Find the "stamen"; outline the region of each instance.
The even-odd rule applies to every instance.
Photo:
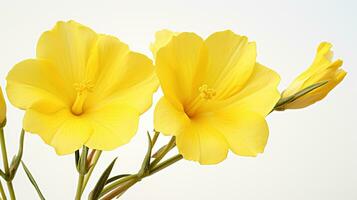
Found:
[[[211,100],[216,94],[216,92],[213,88],[209,88],[207,84],[205,84],[200,87],[199,88],[200,95],[203,99],[207,100]]]
[[[91,82],[92,81],[85,81],[87,82],[76,83],[73,85],[75,90],[76,90],[77,94],[76,93],[76,98],[73,104],[71,109],[73,114],[78,115],[82,114],[83,113],[83,109],[84,103],[88,95],[88,92],[92,92],[92,90],[94,86]]]

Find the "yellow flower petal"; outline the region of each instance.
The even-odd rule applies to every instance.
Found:
[[[88,61],[88,69],[83,72],[87,72],[86,80],[90,80],[94,85],[93,90],[93,95],[97,101],[98,99],[106,97],[109,94],[113,92],[112,87],[125,77],[125,74],[128,69],[127,65],[126,67],[127,58],[126,58],[130,51],[127,45],[123,43],[118,39],[112,36],[106,35],[99,35],[96,43],[92,51]]]
[[[216,164],[222,161],[227,157],[228,149],[228,145],[223,135],[214,128],[207,123],[200,120],[202,119],[196,119],[180,131],[182,132],[177,135],[176,141],[178,149],[185,159],[190,160],[197,161],[201,164],[207,165],[210,164]]]
[[[168,44],[158,52],[156,63],[156,72],[159,78],[163,92],[168,100],[176,106],[179,107],[181,103],[190,101],[193,95],[197,95],[198,91],[194,90],[196,85],[198,89],[200,82],[200,76],[202,73],[202,67],[205,67],[205,64],[200,62],[205,62],[205,54],[200,52],[205,51],[203,44],[203,41],[200,37],[193,33],[182,33],[177,36],[172,38]]]
[[[108,104],[94,110],[90,110],[85,117],[89,121],[91,122],[93,128],[93,132],[88,140],[85,145],[92,149],[111,150],[117,147],[128,143],[135,134],[136,133],[139,119],[139,114],[136,109],[132,108],[128,105],[122,104]]]
[[[211,124],[218,130],[223,134],[229,145],[229,147],[235,154],[243,156],[255,156],[259,153],[263,153],[266,144],[268,139],[269,131],[267,124],[263,116],[259,114],[249,111],[234,109],[229,108],[229,109],[215,113],[214,117],[211,118]]]
[[[256,66],[251,76],[243,89],[234,97],[230,101],[235,101],[230,106],[231,108],[235,107],[244,108],[257,113],[261,115],[261,116],[265,116],[271,112],[277,102],[280,98],[280,93],[277,88],[280,81],[280,77],[277,73],[270,69],[260,64],[256,64]]]
[[[29,132],[34,133],[40,133],[41,138],[48,144],[52,146],[56,149],[57,154],[62,155],[71,153],[83,146],[91,134],[92,128],[87,120],[73,115],[69,110],[65,108],[60,105],[56,105],[54,102],[42,101],[34,104],[31,108],[27,109],[24,119],[24,129]]]
[[[44,60],[38,60],[30,59],[21,62],[14,66],[9,73],[7,77],[7,81],[8,83],[6,88],[9,99],[12,104],[22,109],[26,109],[36,102],[41,100],[48,99],[54,99],[54,101],[60,102],[63,104],[69,104],[71,100],[70,98],[71,92],[65,86],[65,81],[59,78],[55,67],[48,62]]]
[[[71,85],[74,83],[79,82],[86,78],[87,64],[89,57],[97,39],[97,34],[89,28],[82,25],[78,23],[73,21],[67,22],[58,22],[54,28],[50,31],[43,33],[39,40],[37,47],[37,58],[47,60],[51,62],[58,70],[60,75]]]
[[[140,113],[144,112],[152,105],[152,94],[157,90],[159,83],[154,73],[154,68],[150,59],[143,55],[138,53],[130,52],[126,44],[111,36],[101,35],[97,43],[98,51],[92,55],[88,65],[90,65],[89,69],[92,69],[94,86],[93,92],[89,94],[86,107],[91,107],[103,103],[105,104],[111,101],[120,101],[138,109]],[[137,94],[140,94],[140,98],[137,98]]]
[[[154,57],[155,58],[156,58],[157,52],[163,47],[171,40],[173,36],[176,36],[180,33],[170,31],[170,30],[165,29],[160,31],[159,31],[155,33],[155,40],[154,42],[150,44],[150,49]]]
[[[177,135],[178,131],[183,127],[190,123],[190,120],[184,111],[182,107],[180,108],[176,108],[164,97],[162,97],[157,104],[154,113],[154,124],[155,130],[160,132],[166,135]]]
[[[90,122],[82,118],[78,117],[72,115],[71,118],[67,116],[66,119],[62,125],[58,128],[51,141],[50,145],[54,147],[58,155],[64,155],[72,153],[82,147],[91,135],[93,130]]]
[[[206,84],[217,90],[217,99],[227,98],[231,96],[241,89],[249,78],[254,68],[256,60],[256,44],[248,41],[247,37],[237,35],[230,31],[224,31],[220,32],[217,32],[211,35],[206,39],[205,43],[208,49],[208,60]]]

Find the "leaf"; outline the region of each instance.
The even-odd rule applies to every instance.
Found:
[[[122,175],[118,175],[110,178],[106,181],[106,185],[117,180],[128,176],[132,174],[120,174]]]
[[[10,179],[11,181],[14,177],[20,164],[22,157],[23,153],[24,139],[25,131],[22,129],[20,137],[19,147],[17,155],[14,156],[11,163],[10,170]]]
[[[31,173],[24,163],[24,162],[21,161],[21,163],[25,172],[26,172],[27,176],[32,184],[36,190],[38,195],[41,200],[45,200],[45,198],[41,192],[39,187],[32,175]]]
[[[93,190],[90,194],[89,196],[89,200],[97,200],[99,198],[100,194],[102,191],[107,181],[110,174],[117,159],[116,157],[106,169],[101,176],[95,186]]]

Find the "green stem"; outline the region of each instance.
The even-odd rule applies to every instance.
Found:
[[[1,199],[3,200],[7,200],[7,198],[4,190],[3,187],[2,183],[0,181],[0,187]]]
[[[98,150],[96,150],[93,160],[93,163],[88,172],[84,178],[84,180],[82,188],[82,192],[83,192],[88,182],[95,167],[101,155],[102,151]]]
[[[132,175],[125,178],[127,179],[121,179],[117,182],[109,187],[104,189],[99,197],[103,197],[102,200],[109,200],[114,198],[124,193],[131,187],[141,180],[141,179],[152,175],[168,167],[182,159],[184,157],[181,155],[176,155],[164,161],[151,169],[148,174],[143,177],[139,177],[136,175]]]
[[[84,175],[83,174],[79,174],[78,182],[77,185],[76,198],[74,199],[79,200],[81,199],[82,191],[82,187],[84,179]]]
[[[101,197],[113,190],[114,188],[118,187],[122,184],[127,182],[138,177],[137,176],[135,173],[134,175],[130,175],[120,179],[119,180],[112,183],[104,188],[101,193],[99,197]]]
[[[6,175],[10,176],[10,173],[8,160],[6,148],[4,133],[3,128],[0,128],[0,139],[2,155],[4,167]],[[7,180],[7,185],[9,192],[11,200],[15,200],[16,199],[13,187],[12,182],[11,180]]]
[[[118,198],[126,191],[132,186],[136,184],[139,180],[137,179],[133,179],[127,182],[123,185],[122,186],[117,188],[112,191],[107,195],[100,200],[109,200],[113,199],[117,197]]]
[[[159,164],[155,167],[150,170],[150,174],[148,175],[152,175],[162,170],[175,163],[183,158],[183,156],[179,154],[179,155],[174,156],[163,162]]]
[[[172,148],[175,144],[175,137],[172,137],[169,142],[166,146],[162,153],[158,155],[156,159],[150,164],[150,168],[154,168],[164,157]]]
[[[153,136],[152,142],[152,146],[154,146],[160,134],[160,132],[155,131],[154,138]]]
[[[84,177],[87,172],[87,160],[88,148],[84,146],[83,146],[81,155],[79,161],[78,171],[79,175],[78,179],[76,195],[75,200],[80,200],[82,195],[82,191],[84,179]]]

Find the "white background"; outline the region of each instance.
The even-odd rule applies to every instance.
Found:
[[[334,45],[335,55],[344,60],[343,68],[349,73],[345,79],[324,101],[305,109],[271,114],[268,118],[270,126],[270,138],[264,154],[254,158],[239,157],[232,154],[221,164],[213,166],[201,166],[193,162],[183,161],[139,183],[124,195],[122,199],[164,199],[179,200],[183,199],[272,200],[339,200],[357,200],[357,134],[356,130],[357,70],[357,6],[355,1],[302,0],[298,1],[188,1],[181,0],[173,1],[129,1],[47,1],[10,1],[0,0],[0,69],[1,87],[5,87],[5,78],[7,73],[14,64],[26,58],[34,57],[37,40],[42,32],[51,28],[56,21],[73,19],[90,27],[98,32],[115,35],[128,44],[132,49],[151,56],[148,47],[158,29],[167,28],[177,31],[193,31],[205,37],[215,31],[231,29],[237,33],[249,36],[250,40],[256,41],[258,46],[258,61],[281,73],[282,81],[280,86],[283,90],[291,80],[311,63],[317,46],[322,41],[331,41]],[[59,156],[36,135],[27,134],[26,139],[24,160],[32,171],[47,199],[60,200],[73,199],[77,178],[73,155]],[[138,168],[146,148],[145,130],[152,130],[152,109],[141,118],[140,129],[131,143],[112,152],[105,152],[93,177],[96,177],[115,156],[119,158],[113,174],[135,172]],[[6,135],[10,157],[17,151],[17,143],[21,126],[23,112],[8,104],[8,124],[6,128]],[[15,189],[19,200],[38,199],[34,190],[21,169],[14,180]],[[161,91],[155,94],[155,101],[160,97]],[[94,187],[92,182],[88,188]]]

